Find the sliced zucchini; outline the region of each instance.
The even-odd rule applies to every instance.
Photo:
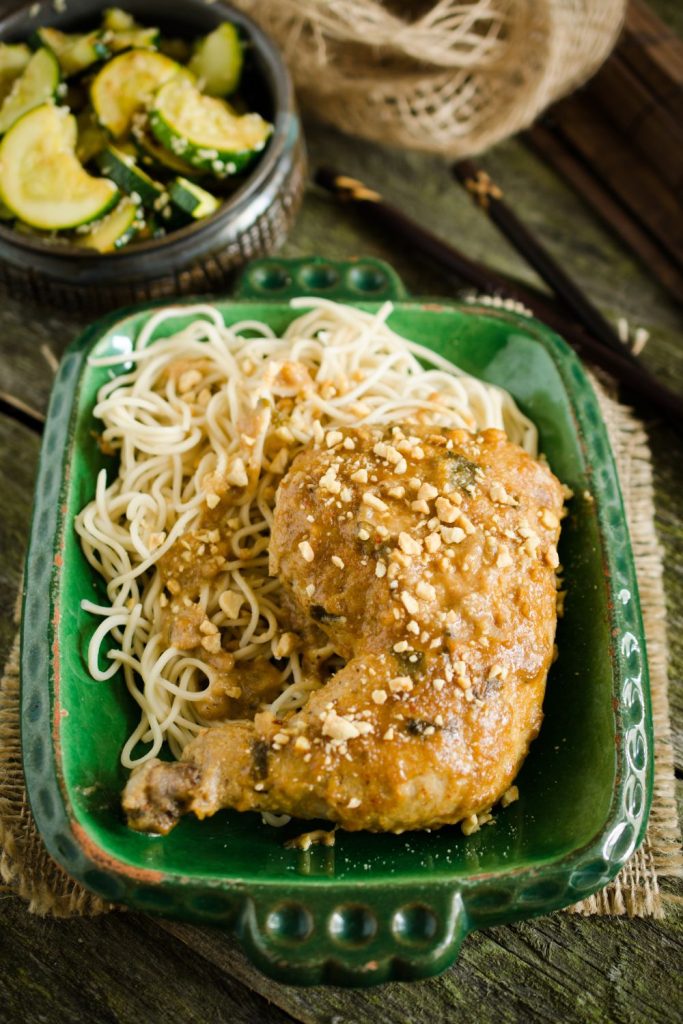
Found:
[[[184,178],[178,177],[169,184],[169,191],[170,197],[175,206],[189,215],[195,220],[205,218],[216,212],[221,205],[218,199],[200,186]]]
[[[163,84],[154,97],[149,114],[149,122],[153,133],[162,145],[195,167],[210,171],[219,177],[226,177],[244,170],[264,147],[273,128],[257,112],[238,116],[225,101],[202,95],[188,78],[177,77]]]
[[[76,116],[77,130],[76,155],[83,165],[87,163],[104,150],[108,143],[109,137],[105,130],[100,126],[96,119],[92,109],[89,105]]]
[[[243,48],[236,25],[225,21],[197,44],[194,55],[188,65],[199,81],[204,83],[203,92],[214,97],[226,97],[235,91],[239,85],[243,64]]]
[[[138,201],[145,206],[154,209],[159,209],[168,203],[168,194],[160,184],[152,179],[144,170],[137,165],[135,156],[123,149],[109,145],[97,158],[98,167],[106,177],[110,178],[121,190],[133,198],[139,197]]]
[[[165,55],[146,49],[131,49],[112,59],[99,71],[91,86],[91,99],[98,121],[117,139],[128,131],[134,113],[145,106],[155,92],[163,83],[176,76],[186,76],[190,73]]]
[[[96,31],[85,34],[67,34],[50,27],[43,27],[36,30],[35,37],[39,46],[45,47],[55,54],[62,72],[65,77],[80,73],[92,65],[111,56],[111,52],[104,41],[100,33]]]
[[[193,176],[202,173],[171,151],[162,146],[151,132],[146,114],[139,112],[134,115],[132,122],[132,135],[138,150],[140,161],[147,167],[157,167],[161,170],[173,172],[184,177]]]
[[[104,216],[118,200],[119,192],[115,184],[107,179],[90,177],[75,156],[76,122],[66,109],[48,103],[29,111],[12,126],[0,145],[0,196],[13,213],[32,228],[55,230],[71,228]]]
[[[121,32],[130,30],[138,26],[133,16],[128,12],[116,7],[104,9],[103,15],[103,29],[107,31],[116,32]]]
[[[124,197],[114,210],[84,233],[78,233],[76,240],[77,245],[95,250],[101,253],[112,252],[122,248],[145,229],[145,222],[140,206],[129,197]]]
[[[27,66],[31,56],[31,51],[26,44],[14,44],[0,43],[0,103],[2,103],[10,91],[15,81]]]
[[[146,28],[137,23],[135,19],[129,13],[118,8],[108,8],[104,13],[102,25],[106,41],[112,52],[117,53],[131,48],[150,49],[157,49],[160,39],[160,32],[158,28]]]
[[[0,199],[0,221],[6,222],[9,221],[14,220],[14,214]]]
[[[56,58],[50,50],[41,47],[30,59],[23,72],[15,81],[0,110],[0,135],[4,134],[21,116],[56,95],[60,82],[59,66]]]
[[[157,50],[160,37],[160,32],[158,28],[140,28],[131,31],[114,33],[107,37],[108,43],[112,51],[116,53],[135,48]]]

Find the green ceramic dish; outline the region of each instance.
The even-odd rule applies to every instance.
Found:
[[[631,551],[614,464],[596,398],[576,357],[561,340],[535,321],[489,308],[408,299],[392,269],[374,260],[336,265],[322,260],[270,261],[250,265],[237,296],[216,303],[228,321],[257,316],[281,330],[294,315],[286,300],[294,294],[317,293],[375,308],[378,299],[396,299],[392,327],[432,347],[479,377],[506,386],[536,423],[553,470],[576,492],[559,548],[569,592],[558,633],[560,656],[548,679],[544,724],[519,777],[520,801],[497,813],[495,824],[466,839],[458,827],[401,836],[339,833],[335,849],[285,850],[283,840],[302,829],[295,823],[280,831],[262,825],[256,815],[223,812],[202,823],[187,818],[165,839],[128,831],[118,807],[124,778],[118,755],[136,714],[120,683],[94,683],[88,676],[84,654],[94,621],[80,609],[81,598],[100,593],[100,584],[82,556],[72,524],[76,512],[93,496],[95,473],[105,462],[93,439],[92,405],[104,372],[87,366],[87,354],[122,350],[149,315],[150,306],[117,313],[92,326],[67,352],[54,388],[42,451],[26,576],[22,652],[22,723],[24,763],[31,805],[49,851],[73,877],[106,898],[150,911],[223,926],[237,933],[250,957],[269,975],[289,983],[368,984],[434,975],[453,961],[463,939],[471,930],[550,911],[592,894],[614,876],[642,839],[652,791],[652,737],[644,640]],[[172,328],[182,328],[188,318],[180,308]]]

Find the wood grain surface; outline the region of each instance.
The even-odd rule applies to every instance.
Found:
[[[17,898],[0,890],[0,1023],[126,1022],[315,1022],[321,1024],[456,1022],[613,1022],[617,1024],[652,1024],[681,1020],[680,974],[683,963],[683,885],[665,881],[666,920],[586,919],[560,914],[472,935],[464,944],[458,963],[440,978],[411,985],[394,984],[367,991],[328,988],[298,989],[271,982],[250,966],[232,941],[216,930],[196,928],[123,912],[88,920],[54,921],[31,917]],[[682,319],[661,288],[552,171],[518,141],[510,141],[480,160],[504,189],[508,200],[608,317],[622,316],[652,332],[644,357],[649,367],[683,392]],[[328,127],[306,124],[311,164],[328,163],[359,177],[474,257],[537,287],[540,283],[453,181],[447,164],[435,157],[390,150],[343,136]],[[683,777],[683,441],[661,419],[648,424],[653,454],[658,532],[666,550],[665,573],[671,648],[672,704],[679,778]],[[0,413],[0,661],[6,656],[13,632],[12,618],[31,512],[32,488],[40,441],[38,431]],[[0,301],[0,388],[43,413],[48,403],[52,372],[42,346],[58,357],[86,321],[3,297]],[[372,254],[390,260],[415,294],[456,295],[459,285],[373,232],[313,188],[283,254],[295,256],[319,253],[335,258]],[[677,0],[661,0],[654,6],[682,32],[683,10]]]

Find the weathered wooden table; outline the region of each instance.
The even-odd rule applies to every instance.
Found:
[[[366,991],[291,988],[271,982],[258,973],[219,931],[163,922],[135,913],[113,913],[95,920],[46,921],[29,916],[16,896],[0,891],[0,1022],[203,1022],[325,1022],[337,1024],[473,1020],[479,1022],[591,1021],[640,1022],[679,1021],[683,1015],[680,978],[683,961],[683,885],[665,882],[666,920],[584,919],[563,913],[470,936],[456,965],[439,978],[410,985],[396,984]],[[682,314],[558,179],[516,141],[498,147],[484,162],[516,207],[608,316],[622,315],[652,331],[644,360],[673,386],[683,389]],[[534,285],[539,282],[452,181],[445,163],[434,157],[397,152],[343,137],[330,128],[307,124],[311,163],[328,162],[379,186],[390,199],[473,256]],[[0,414],[0,662],[6,657],[13,634],[12,613],[21,573],[40,441],[39,433],[12,414]],[[656,483],[657,527],[666,551],[665,574],[670,626],[672,693],[678,772],[683,769],[683,695],[679,686],[683,668],[683,440],[660,419],[649,423]],[[44,345],[58,356],[84,325],[84,320],[0,298],[0,389],[40,411],[46,409],[52,376]],[[323,196],[311,191],[284,255],[376,255],[391,261],[414,293],[454,295],[459,285],[415,260],[407,247],[377,236]],[[683,11],[675,0],[660,0],[659,11],[683,28]]]

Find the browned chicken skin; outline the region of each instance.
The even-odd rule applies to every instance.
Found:
[[[348,829],[403,831],[452,823],[489,809],[510,786],[540,726],[546,675],[552,659],[556,617],[557,545],[563,501],[562,487],[549,470],[493,429],[476,435],[460,430],[398,427],[329,431],[321,448],[308,448],[298,456],[279,487],[270,549],[271,569],[283,582],[293,630],[303,637],[321,629],[346,664],[295,713],[278,722],[270,713],[211,726],[187,746],[180,763],[148,762],[130,778],[123,804],[132,827],[166,833],[186,811],[203,818],[224,807],[292,814],[299,818],[326,818]]]

